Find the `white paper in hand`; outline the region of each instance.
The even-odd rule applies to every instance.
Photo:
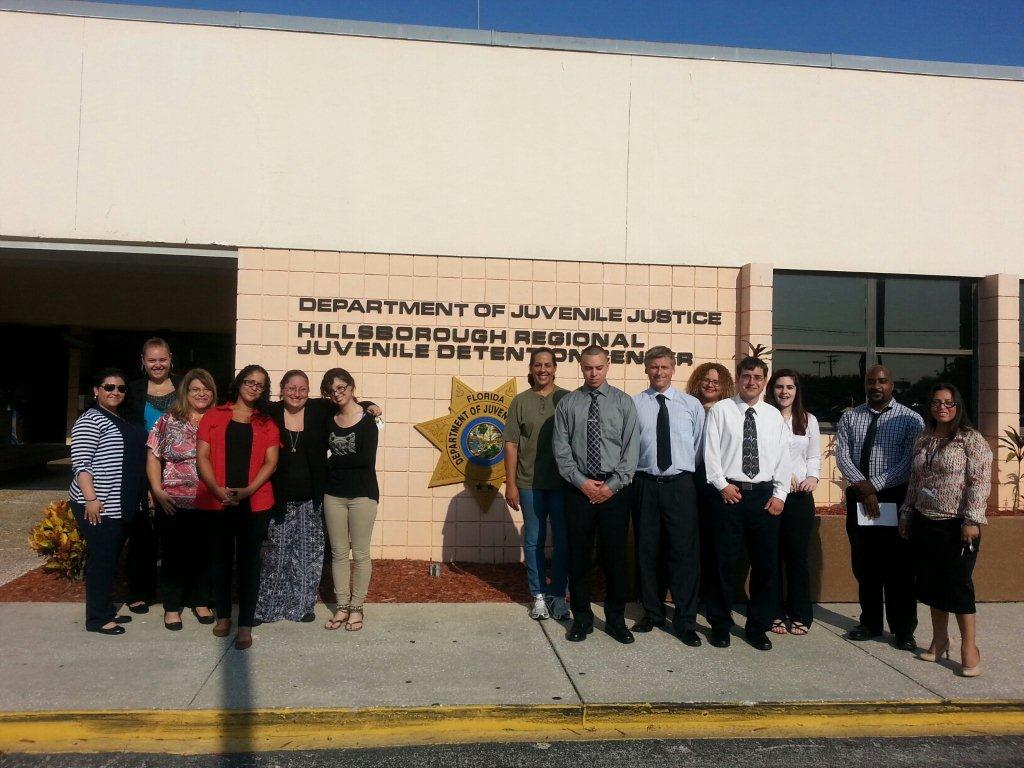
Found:
[[[867,516],[864,505],[858,501],[857,506],[857,511],[858,525],[863,526],[888,527],[896,527],[898,524],[898,505],[894,503],[879,503],[880,514],[878,518],[871,518]]]

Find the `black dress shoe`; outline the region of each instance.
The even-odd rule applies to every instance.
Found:
[[[583,626],[576,623],[573,623],[567,635],[567,639],[571,642],[581,642],[585,640],[587,635],[591,634],[593,631],[593,626]]]
[[[689,629],[679,631],[678,635],[679,639],[686,645],[690,647],[702,647],[702,640],[695,630]]]
[[[605,632],[619,643],[624,644],[630,644],[636,641],[631,631],[624,626],[620,626],[618,627],[606,627]]]
[[[864,625],[858,624],[848,632],[848,639],[855,641],[864,641],[882,636],[883,633],[881,629],[873,629]]]
[[[917,650],[917,645],[916,640],[913,634],[900,634],[896,636],[893,645],[899,650],[913,652]]]
[[[164,621],[164,625],[167,630],[174,631],[179,631],[183,629],[183,622],[179,620],[175,622],[170,622]]]
[[[147,614],[149,611],[149,606],[147,603],[143,603],[140,605],[127,605],[128,609],[133,613],[138,614]]]
[[[712,630],[710,641],[711,645],[717,648],[728,648],[731,643],[731,638],[730,633],[726,630]]]
[[[205,616],[198,614],[196,609],[194,606],[191,611],[196,620],[201,624],[206,625],[212,624],[216,620],[214,615],[212,613]]]
[[[756,649],[762,651],[770,651],[773,647],[771,641],[763,631],[759,633],[746,633],[746,639],[749,644]]]
[[[301,617],[300,621],[304,623],[310,623],[316,621],[316,616],[314,612],[308,612]]]
[[[656,627],[662,627],[666,624],[664,620],[659,621],[655,621],[646,616],[639,621],[635,622],[632,628],[633,632],[647,633],[652,631]]]
[[[86,631],[112,636],[124,634],[126,630],[123,626],[118,625],[113,627],[107,628],[102,627],[95,629],[90,629]]]
[[[115,616],[112,621],[120,625],[129,623],[133,620],[131,616],[125,616]]]

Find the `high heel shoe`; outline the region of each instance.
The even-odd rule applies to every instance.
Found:
[[[944,645],[940,647],[934,652],[928,651],[924,651],[918,654],[917,658],[927,662],[936,662],[944,655],[948,660],[949,656],[950,640],[947,638]]]
[[[960,674],[962,677],[971,678],[982,676],[981,657],[980,648],[978,652],[979,661],[977,665],[970,667],[961,666]]]

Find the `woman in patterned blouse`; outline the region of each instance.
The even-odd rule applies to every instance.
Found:
[[[972,576],[980,545],[980,526],[986,524],[985,512],[991,488],[992,453],[984,438],[970,425],[960,392],[951,384],[940,383],[932,387],[927,400],[929,407],[925,431],[915,446],[906,501],[900,511],[899,532],[914,543],[915,582],[918,600],[930,607],[934,635],[928,650],[918,656],[924,661],[936,661],[949,651],[948,620],[950,612],[955,614],[961,635],[961,676],[970,677],[981,675],[980,653],[975,641],[975,598]]]
[[[160,576],[160,589],[164,607],[164,626],[173,632],[182,629],[181,612],[184,605],[190,605],[196,618],[202,624],[214,623],[211,607],[209,534],[204,523],[206,516],[194,508],[199,479],[196,458],[198,425],[203,415],[216,402],[216,386],[210,373],[203,369],[192,369],[185,375],[169,408],[157,420],[148,438],[147,477],[159,512],[157,520],[162,553]]]

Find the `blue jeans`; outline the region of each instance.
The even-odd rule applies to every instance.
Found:
[[[564,492],[559,490],[540,490],[520,489],[520,500],[524,521],[523,544],[529,587],[531,595],[549,594],[558,597],[565,597],[567,589],[568,545],[564,503]],[[545,550],[548,519],[551,523],[553,552],[552,550],[551,588],[545,588],[546,563]]]

